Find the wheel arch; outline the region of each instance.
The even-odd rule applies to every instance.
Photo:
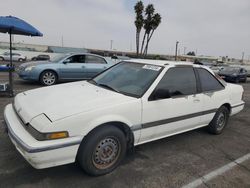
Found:
[[[47,68],[49,69],[45,69],[41,71],[40,70],[39,77],[39,81],[40,79],[42,74],[46,71],[51,71],[55,73],[57,77],[57,79],[59,79],[59,75],[57,71],[55,69]]]
[[[86,134],[83,139],[81,143],[82,143],[87,139],[88,135],[89,135],[100,128],[100,127],[107,126],[113,126],[119,128],[124,134],[126,138],[127,145],[127,149],[129,150],[133,149],[134,145],[134,136],[133,132],[129,126],[125,123],[120,121],[111,121],[109,122],[103,123],[95,127]]]
[[[229,110],[229,114],[231,114],[231,107],[230,103],[225,103],[220,106],[224,106]]]

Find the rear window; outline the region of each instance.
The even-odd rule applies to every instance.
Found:
[[[201,87],[202,91],[213,91],[220,90],[224,88],[220,82],[208,71],[207,70],[202,68],[198,68],[197,70],[198,72],[201,84]]]

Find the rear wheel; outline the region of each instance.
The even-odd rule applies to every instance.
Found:
[[[43,85],[48,86],[53,85],[57,83],[57,74],[53,71],[48,70],[43,72],[42,72],[40,76],[40,83]]]
[[[237,76],[235,79],[235,83],[239,83],[240,81],[240,80]]]
[[[228,122],[229,115],[229,111],[227,107],[223,106],[219,108],[215,115],[213,119],[210,123],[208,127],[209,132],[213,134],[221,134],[223,130],[226,126]]]
[[[23,62],[25,60],[21,58],[20,59],[19,57],[18,62]]]
[[[103,175],[109,173],[115,169],[120,163],[124,157],[126,152],[126,139],[124,133],[118,128],[114,126],[103,126],[98,128],[89,134],[83,142],[80,147],[78,151],[77,160],[85,172],[90,175],[96,176]]]
[[[0,57],[0,61],[4,61],[4,58],[2,57]]]

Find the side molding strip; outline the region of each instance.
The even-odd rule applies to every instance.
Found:
[[[157,121],[145,123],[141,125],[135,125],[131,127],[132,132],[133,131],[136,131],[142,129],[148,128],[161,125],[170,123],[184,120],[189,119],[196,117],[205,115],[209,114],[214,113],[218,110],[216,109],[212,109],[210,110],[205,111],[189,114],[185,115],[171,118]]]
[[[231,107],[234,108],[245,105],[245,103],[243,103],[239,104]]]

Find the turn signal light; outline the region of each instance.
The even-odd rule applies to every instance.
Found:
[[[47,134],[47,139],[50,139],[48,140],[53,139],[57,139],[66,138],[70,135],[67,134],[69,133],[65,131],[63,132],[56,132]]]

